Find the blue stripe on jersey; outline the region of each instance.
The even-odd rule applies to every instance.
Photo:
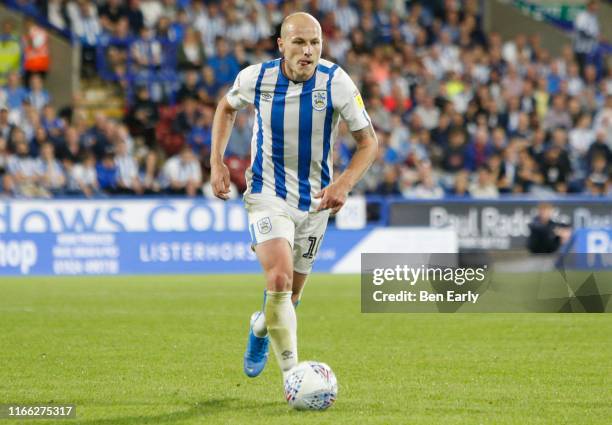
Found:
[[[270,61],[262,64],[255,87],[254,105],[257,112],[257,121],[258,125],[257,140],[257,148],[252,167],[252,178],[251,193],[261,193],[263,185],[263,128],[261,114],[259,109],[261,90],[261,85],[266,69],[274,66],[274,61]]]
[[[274,166],[275,188],[276,196],[280,197],[286,200],[287,192],[285,181],[284,156],[284,123],[285,99],[289,83],[288,79],[283,75],[282,68],[279,60],[278,76],[275,88],[271,112],[272,146],[272,158]]]
[[[323,147],[323,153],[321,163],[321,189],[322,189],[328,186],[330,181],[330,173],[327,161],[329,155],[333,113],[333,105],[332,100],[331,85],[333,77],[338,65],[335,65],[329,68],[329,77],[327,83],[327,106],[324,124]]]
[[[316,70],[314,75],[304,83],[300,97],[299,120],[299,135],[298,158],[298,171],[299,201],[298,208],[304,211],[308,211],[311,203],[311,188],[309,179],[311,160],[312,117],[312,92],[315,86],[316,78]]]

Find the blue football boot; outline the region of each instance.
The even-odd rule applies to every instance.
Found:
[[[256,312],[251,317],[247,347],[244,357],[244,372],[249,377],[257,377],[264,369],[268,359],[269,349],[269,338],[267,334],[265,337],[257,337],[253,331],[253,324],[262,313],[263,312]]]

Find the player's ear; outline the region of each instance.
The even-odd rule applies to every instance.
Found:
[[[277,40],[278,47],[280,52],[283,53],[284,53],[284,43],[282,38],[280,37],[278,37]]]

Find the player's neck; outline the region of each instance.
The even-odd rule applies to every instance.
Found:
[[[295,83],[302,83],[309,80],[316,72],[316,66],[312,73],[302,80],[303,79],[298,78],[290,72],[290,70],[287,66],[286,62],[284,58],[282,58],[281,61],[281,71],[287,79]]]

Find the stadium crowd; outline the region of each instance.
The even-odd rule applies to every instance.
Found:
[[[58,109],[45,88],[45,75],[53,61],[49,59],[46,29],[29,20],[22,33],[17,35],[10,20],[3,21],[0,36],[0,193],[10,196],[98,195],[163,193],[212,196],[207,184],[212,120],[217,100],[225,94],[238,72],[246,66],[277,57],[275,38],[284,15],[297,10],[307,10],[321,22],[324,38],[324,57],[340,64],[359,86],[380,141],[379,157],[355,192],[425,198],[451,196],[485,198],[518,193],[549,195],[557,193],[582,193],[601,196],[612,195],[612,69],[596,57],[597,43],[578,43],[564,45],[558,58],[542,47],[539,37],[520,35],[505,41],[496,32],[484,33],[477,0],[414,2],[375,0],[250,1],[146,0],[52,0],[44,2],[13,0],[22,10],[72,34],[82,44],[84,78],[99,76],[118,85],[127,98],[125,119],[118,122],[98,113],[91,125],[77,102]],[[229,143],[228,158],[236,195],[245,189],[244,172],[249,163],[253,113],[241,110]],[[346,126],[341,123],[334,151],[335,170],[339,173],[348,163],[355,145]],[[597,3],[592,1],[584,13],[595,19]]]

